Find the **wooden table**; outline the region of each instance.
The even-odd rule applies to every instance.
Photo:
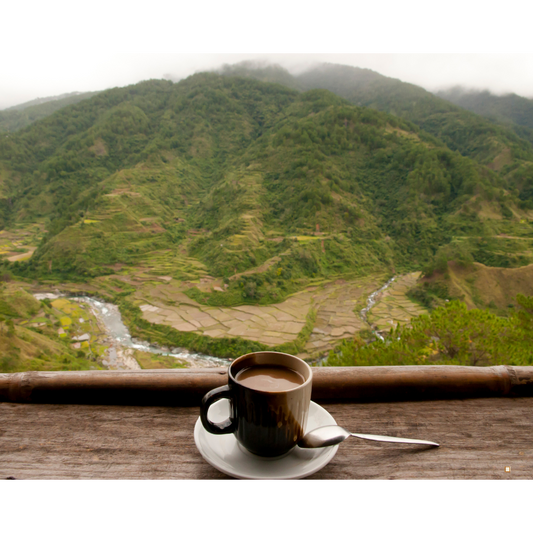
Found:
[[[0,403],[0,478],[35,479],[228,479],[205,461],[195,447],[193,429],[199,414],[199,407],[181,407]],[[342,444],[332,462],[308,479],[533,479],[533,397],[472,399],[382,403],[321,403],[334,417],[339,424],[358,432],[400,436],[433,440],[442,444],[438,449],[366,442],[353,438]]]

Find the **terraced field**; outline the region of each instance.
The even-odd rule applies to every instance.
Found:
[[[237,337],[260,342],[269,346],[274,346],[294,341],[305,324],[307,315],[313,302],[312,292],[306,291],[293,295],[284,302],[267,306],[253,306],[245,305],[233,307],[212,307],[199,304],[184,294],[178,283],[172,281],[152,287],[144,287],[135,293],[135,303],[142,310],[144,319],[152,323],[169,325],[179,331],[200,333],[214,338],[229,337]]]
[[[6,259],[11,262],[28,260],[33,254],[44,233],[44,224],[40,223],[19,225],[9,230],[4,230],[0,231],[0,259]]]
[[[369,327],[367,323],[362,320],[357,310],[365,305],[367,296],[383,284],[384,276],[353,281],[339,280],[328,284],[314,293],[314,304],[317,309],[317,318],[311,335],[305,347],[306,355],[313,357],[331,349],[342,339],[351,337],[358,332]]]
[[[368,314],[368,321],[377,331],[387,331],[391,328],[399,324],[403,325],[408,323],[411,319],[421,314],[427,313],[427,310],[420,305],[410,300],[405,294],[416,284],[416,280],[420,277],[421,272],[414,272],[399,277],[386,289],[381,294],[379,300]]]
[[[382,275],[347,281],[339,280],[311,287],[291,296],[282,303],[262,306],[245,305],[232,307],[216,307],[199,304],[183,293],[184,285],[174,280],[139,287],[133,296],[135,304],[140,307],[144,319],[151,323],[167,325],[181,332],[191,332],[216,338],[227,338],[238,337],[248,340],[260,342],[272,348],[295,341],[305,325],[311,310],[317,312],[311,334],[306,341],[305,350],[298,355],[307,358],[315,358],[324,352],[332,349],[340,340],[351,337],[362,330],[371,328],[388,329],[392,323],[406,322],[413,316],[426,312],[421,306],[410,301],[405,294],[415,282],[420,273],[412,273],[398,278],[384,293],[374,308],[367,323],[360,315],[360,311],[366,304],[368,296],[384,284],[386,277]]]

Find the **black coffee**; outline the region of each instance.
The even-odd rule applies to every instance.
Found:
[[[271,392],[281,392],[294,389],[306,382],[302,375],[295,371],[286,367],[275,365],[258,365],[243,369],[236,375],[235,380],[241,384],[249,388],[260,391]]]

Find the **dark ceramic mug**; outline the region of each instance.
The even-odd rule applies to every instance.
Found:
[[[233,433],[240,444],[253,454],[265,457],[274,457],[286,454],[293,448],[303,435],[311,401],[312,377],[311,367],[299,358],[288,354],[273,352],[257,352],[244,355],[233,361],[228,370],[228,385],[217,388],[207,393],[202,400],[201,409],[201,419],[203,426],[208,432],[219,435]],[[270,392],[253,389],[236,380],[237,374],[244,369],[263,365],[274,365],[290,369],[300,374],[304,380],[303,384],[289,390],[277,392]],[[223,397],[230,401],[230,415],[228,419],[220,423],[211,422],[208,418],[209,407]]]

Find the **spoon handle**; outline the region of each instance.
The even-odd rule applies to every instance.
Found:
[[[421,444],[435,446],[440,446],[437,443],[429,441],[413,439],[401,438],[386,436],[373,435],[365,434],[351,433],[351,436],[362,439],[375,441],[386,442],[402,443],[409,444]]]

